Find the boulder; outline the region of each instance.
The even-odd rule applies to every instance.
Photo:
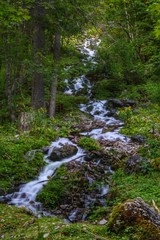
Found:
[[[136,234],[137,238],[135,239],[148,240],[156,240],[160,239],[160,215],[156,207],[156,209],[152,207],[146,203],[144,201],[142,198],[137,198],[133,200],[129,200],[120,205],[115,207],[113,210],[108,223],[108,228],[112,231],[118,233],[125,231],[125,229],[129,228],[132,229],[132,233]]]
[[[49,146],[45,147],[44,147],[41,149],[44,154],[48,154],[49,150]]]
[[[121,100],[115,99],[109,99],[108,102],[109,107],[111,108],[124,107],[123,102]]]
[[[126,99],[124,100],[123,101],[124,104],[127,108],[128,106],[135,107],[137,104],[137,102],[133,100]]]
[[[57,148],[55,147],[53,148],[50,155],[50,159],[53,161],[62,160],[63,158],[67,158],[72,156],[76,154],[78,150],[76,146],[68,144],[64,144],[64,145],[61,146],[63,147],[57,147]]]
[[[118,108],[125,107],[130,107],[128,106],[132,107],[135,107],[137,104],[135,101],[127,99],[121,99],[123,100],[115,99],[110,99],[109,98],[108,103],[109,108],[115,108],[120,107]]]

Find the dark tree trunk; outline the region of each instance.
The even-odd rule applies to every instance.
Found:
[[[50,99],[49,114],[50,118],[56,117],[55,116],[55,111],[56,99],[57,83],[57,79],[58,77],[56,72],[55,71],[53,78],[52,77],[51,88],[51,94]],[[59,59],[60,55],[60,34],[58,31],[56,34],[55,32],[54,48],[54,52],[53,52],[55,63],[57,63]]]
[[[5,75],[6,87],[6,91],[7,105],[8,115],[10,119],[10,120],[15,121],[15,113],[16,109],[15,108],[14,95],[16,88],[16,82],[14,78],[14,74],[13,73],[15,68],[17,68],[13,66],[13,63],[10,54],[10,49],[11,47],[9,43],[8,42],[8,33],[4,34],[4,40],[5,58]]]
[[[33,74],[32,83],[32,107],[37,110],[37,109],[46,107],[45,106],[44,91],[44,80],[43,75],[40,68],[42,65],[42,61],[45,48],[45,39],[44,22],[45,10],[43,6],[42,5],[43,1],[42,0],[38,1],[36,0],[35,3],[34,11],[33,15],[34,15],[33,35],[33,40],[34,56],[35,70]]]

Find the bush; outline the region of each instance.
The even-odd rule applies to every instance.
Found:
[[[105,99],[113,97],[118,96],[124,87],[124,85],[120,80],[114,79],[105,79],[100,81],[99,81],[95,83],[93,90],[93,94],[94,93],[96,99],[104,100]]]

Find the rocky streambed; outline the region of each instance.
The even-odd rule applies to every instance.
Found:
[[[44,160],[46,164],[36,179],[26,184],[21,185],[18,191],[7,195],[0,197],[0,202],[6,202],[9,204],[27,208],[36,215],[40,216],[47,215],[60,215],[72,222],[84,220],[88,218],[94,208],[107,205],[107,200],[110,193],[109,189],[110,181],[115,169],[124,164],[124,160],[136,154],[139,144],[132,141],[127,137],[119,133],[124,123],[115,118],[117,107],[124,107],[128,106],[133,107],[137,104],[130,100],[119,100],[115,99],[103,100],[90,100],[92,96],[92,85],[85,75],[82,76],[71,81],[72,80],[64,79],[67,86],[64,94],[79,94],[79,91],[85,88],[89,100],[87,104],[81,104],[80,109],[84,114],[77,125],[73,125],[73,130],[68,139],[60,138],[56,141],[51,143],[50,147],[43,149],[45,155]],[[92,65],[96,65],[95,57],[96,55],[96,49],[100,44],[100,39],[88,39],[78,48],[84,56],[83,63],[85,67],[87,61]]]
[[[115,100],[111,100],[109,101],[90,101],[88,104],[80,106],[81,111],[89,116],[83,115],[78,124],[73,126],[73,130],[68,139],[64,138],[59,138],[48,147],[42,149],[45,155],[44,159],[46,165],[36,179],[19,187],[19,191],[0,197],[0,201],[3,202],[20,207],[24,207],[28,209],[34,214],[38,216],[51,215],[59,215],[71,222],[82,221],[88,219],[94,209],[102,206],[107,206],[107,201],[112,197],[110,194],[110,181],[115,170],[124,164],[124,160],[136,154],[139,144],[138,142],[133,141],[119,132],[123,125],[124,124],[113,116],[113,112],[115,113],[117,109],[110,107],[111,101],[115,102]]]

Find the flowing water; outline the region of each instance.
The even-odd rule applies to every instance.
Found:
[[[59,138],[59,139],[51,144],[48,154],[45,156],[44,160],[45,160],[47,164],[43,169],[38,177],[34,180],[20,187],[19,192],[16,192],[7,196],[8,199],[12,199],[7,203],[9,204],[17,206],[23,206],[32,211],[35,215],[37,214],[37,210],[41,212],[41,204],[38,202],[36,200],[37,193],[41,190],[48,181],[54,174],[57,168],[58,168],[64,163],[66,163],[73,160],[74,159],[80,159],[78,160],[82,162],[84,154],[84,150],[80,148],[66,138]],[[63,160],[54,162],[50,160],[50,155],[54,148],[58,149],[67,144],[76,146],[78,151],[77,152],[74,156],[68,158],[64,158]],[[43,215],[45,214],[44,212]]]
[[[51,143],[48,153],[44,158],[46,165],[42,170],[39,175],[36,179],[28,183],[21,186],[18,192],[13,193],[6,196],[0,197],[1,202],[4,198],[9,199],[8,203],[17,206],[23,206],[30,210],[37,215],[41,211],[42,211],[40,203],[36,201],[37,192],[41,191],[44,186],[55,173],[56,169],[60,167],[64,163],[66,163],[77,159],[77,161],[84,161],[84,157],[85,151],[69,140],[65,138],[60,138],[56,141]],[[119,133],[120,128],[122,127],[123,123],[110,116],[110,111],[108,107],[108,100],[100,101],[89,101],[88,104],[81,104],[79,109],[83,112],[88,113],[93,117],[94,121],[99,121],[104,122],[106,126],[116,126],[115,130],[111,131],[103,132],[103,128],[97,128],[87,132],[82,132],[81,135],[88,136],[98,140],[106,140],[113,141],[118,140],[127,142],[129,139]],[[59,148],[66,144],[73,145],[77,147],[77,152],[74,156],[67,158],[54,162],[50,160],[50,154],[54,148]],[[88,96],[91,96],[91,91],[92,85],[88,79],[83,74],[82,76],[72,81],[72,86],[69,85],[69,81],[66,79],[65,81],[68,85],[65,91],[66,94],[74,94],[85,87],[87,85]],[[101,40],[88,39],[81,45],[80,50],[84,55],[86,59],[94,64],[96,64],[95,59],[96,49],[91,47],[99,46]],[[105,202],[102,197],[108,193],[109,188],[108,184],[103,186],[99,186],[99,196],[103,206]],[[92,205],[97,200],[86,194],[85,206]],[[72,221],[76,218],[77,208],[70,213],[69,220]],[[88,182],[92,185],[94,179],[88,176]],[[109,168],[108,171],[113,172]],[[85,220],[85,215],[83,217]]]

